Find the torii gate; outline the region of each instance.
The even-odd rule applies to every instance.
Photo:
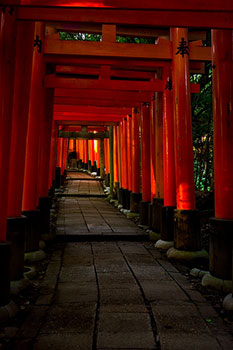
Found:
[[[7,187],[9,171],[9,162],[12,170],[15,165],[15,152],[19,150],[24,154],[26,143],[26,137],[18,143],[15,126],[26,130],[28,121],[26,117],[17,122],[16,117],[20,110],[20,102],[23,102],[26,113],[38,115],[38,111],[41,107],[38,102],[38,97],[43,98],[42,80],[44,75],[39,76],[35,66],[43,73],[43,61],[38,52],[33,53],[30,44],[33,40],[35,34],[39,36],[37,43],[43,39],[43,26],[37,23],[35,33],[33,23],[22,24],[21,20],[59,21],[74,22],[79,18],[81,22],[103,23],[107,13],[108,23],[130,24],[160,26],[186,26],[212,28],[229,28],[229,31],[219,30],[213,30],[213,45],[212,52],[214,84],[215,174],[215,219],[211,222],[217,229],[217,236],[212,236],[211,255],[211,272],[218,277],[229,279],[231,272],[231,268],[229,247],[232,240],[233,200],[233,177],[232,160],[228,151],[232,146],[232,111],[230,107],[232,103],[232,74],[228,76],[232,69],[232,45],[233,5],[230,0],[226,1],[222,10],[220,1],[204,1],[200,4],[196,5],[189,1],[184,4],[180,1],[174,6],[174,1],[166,0],[161,4],[157,2],[148,0],[141,4],[137,1],[126,1],[122,2],[111,0],[111,6],[104,1],[82,1],[81,8],[75,1],[75,9],[72,1],[8,0],[1,0],[2,4],[7,6],[3,8],[1,20],[0,47],[0,69],[2,84],[0,90],[0,102],[1,106],[0,117],[0,147],[1,151],[0,168],[6,170],[1,173],[0,184],[0,189],[2,201],[0,207],[0,231],[1,239],[5,240],[6,232],[7,202],[13,196],[8,196]],[[187,33],[185,29],[179,29],[173,28],[172,35],[171,55],[167,45],[165,45],[162,59],[173,59],[173,100],[176,104],[177,117],[175,127],[176,146],[182,154],[176,154],[176,179],[177,183],[185,182],[184,191],[177,191],[186,195],[177,198],[177,208],[185,211],[194,209],[194,201],[192,180],[190,175],[191,163],[191,154],[189,84],[187,79],[188,57],[174,55],[183,38],[187,43]],[[41,125],[46,125],[52,116],[51,99],[47,96],[44,118]],[[8,303],[8,282],[3,279],[3,293],[0,297],[2,305]],[[27,163],[24,181],[25,186],[29,188],[34,175],[27,168]],[[9,247],[5,242],[0,249],[4,251],[0,256],[4,258],[0,263],[6,265]],[[46,82],[47,86],[54,83],[53,78],[63,84],[65,78],[47,77]],[[21,208],[19,204],[22,198],[17,196],[18,206],[13,213],[19,218],[21,214]],[[41,181],[39,193],[43,195],[43,191],[49,189],[45,182]],[[30,118],[29,123],[32,127],[38,130],[38,120]],[[45,155],[41,149],[39,161],[48,165],[50,161],[45,161]],[[12,114],[15,122],[12,134],[12,142],[10,139]],[[157,54],[148,48],[148,54],[145,54],[148,59]],[[179,119],[179,107],[185,114],[184,120]],[[126,50],[125,57],[134,57],[132,52]],[[39,141],[32,141],[29,134],[27,143],[34,144]],[[114,82],[110,86],[119,90],[119,85]],[[30,70],[32,70],[32,87],[30,91]],[[185,132],[185,140],[180,137],[182,128]],[[222,253],[218,249],[218,241],[223,246]],[[26,67],[26,72],[19,72],[22,66]],[[144,127],[146,131],[146,122],[148,118],[143,118]],[[29,202],[24,198],[25,210]],[[218,259],[214,260],[213,255],[219,254]],[[43,133],[44,140],[48,140],[48,136]],[[155,85],[159,86],[162,82],[156,81]],[[188,204],[180,208],[179,200],[182,204]],[[98,7],[98,15],[96,10],[91,5]],[[11,152],[11,159],[9,160],[9,148]],[[20,183],[22,192],[23,178]],[[17,55],[20,46],[21,55]],[[28,4],[34,7],[23,7]],[[17,33],[17,41],[13,39]],[[84,44],[83,52],[87,52]],[[19,84],[24,79],[25,84]],[[223,232],[228,232],[225,238]],[[14,83],[14,69],[16,78]],[[179,245],[179,238],[175,244]],[[57,138],[54,133],[53,140]],[[110,54],[106,49],[105,54]],[[85,85],[90,87],[90,82]],[[21,177],[24,172],[19,172]],[[68,5],[66,9],[61,7]],[[76,87],[81,86],[74,83]],[[10,179],[10,183],[15,183]]]

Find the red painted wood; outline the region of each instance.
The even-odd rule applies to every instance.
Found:
[[[132,161],[132,192],[135,193],[140,193],[140,154],[139,133],[139,126],[138,119],[139,117],[138,110],[133,109],[132,112],[132,141],[131,145]]]
[[[113,147],[114,157],[114,182],[119,182],[119,170],[118,166],[119,162],[118,155],[118,128],[119,127],[115,126],[113,128],[113,137],[114,143]]]
[[[212,30],[212,57],[214,67],[213,72],[213,106],[214,128],[214,169],[215,191],[215,217],[221,219],[233,219],[233,164],[232,160],[233,140],[233,112],[232,108],[233,102],[233,75],[232,46],[232,31],[224,30]]]
[[[76,89],[91,89],[110,90],[133,91],[142,91],[149,92],[158,91],[162,91],[163,87],[161,79],[157,79],[152,82],[136,81],[135,82],[131,81],[103,80],[87,79],[68,78],[60,77],[50,74],[51,75],[46,75],[45,80],[45,86],[49,88]]]
[[[155,158],[156,152],[156,148],[155,143],[156,139],[155,128],[155,101],[151,101],[150,108],[150,171],[151,191],[151,202],[153,202],[153,198],[155,197],[156,193],[156,156]]]
[[[175,112],[174,126],[175,132],[175,153],[176,175],[176,187],[177,209],[185,209],[190,210],[195,209],[195,195],[194,178],[193,155],[192,132],[191,104],[190,97],[189,59],[187,55],[181,56],[180,54],[176,55],[177,49],[182,38],[187,41],[187,29],[179,28],[172,28],[171,31],[173,46],[173,63],[172,70],[173,92],[173,108]]]
[[[163,163],[164,185],[164,206],[171,206],[176,207],[176,194],[175,171],[174,144],[174,128],[173,111],[173,107],[172,90],[165,89],[163,95]],[[168,79],[171,78],[170,70],[165,71],[163,76],[165,85],[166,86]]]
[[[67,165],[67,152],[68,142],[68,138],[64,138],[63,141],[62,157],[61,168],[61,174],[63,174],[65,169],[66,169]]]
[[[182,9],[174,12],[172,9],[162,10],[152,10],[148,11],[143,9],[139,10],[115,9],[98,9],[98,11],[90,8],[89,9],[75,8],[41,8],[37,7],[33,8],[19,8],[18,15],[18,19],[29,20],[33,20],[49,22],[60,22],[64,21],[69,22],[77,22],[78,17],[79,22],[88,23],[106,23],[106,17],[109,24],[118,24],[165,27],[178,27],[176,26],[207,28],[232,28],[233,18],[233,12],[226,8],[224,2],[224,7],[220,5],[219,10],[215,9],[210,11],[210,8],[200,10],[196,6],[196,9],[191,11],[186,9]],[[10,0],[1,0],[8,2],[8,6]],[[208,7],[212,3],[208,1]]]
[[[53,90],[49,90],[44,92],[45,96],[44,97],[44,102],[42,114],[39,131],[40,134],[39,139],[39,145],[38,168],[38,172],[41,176],[38,176],[37,193],[38,198],[48,196],[49,180],[49,165],[51,145],[52,132],[53,114]]]
[[[24,183],[23,198],[22,209],[27,211],[36,210],[38,204],[37,189],[37,180],[40,175],[38,172],[38,162],[39,140],[39,125],[43,112],[42,106],[44,102],[40,103],[44,96],[43,78],[44,76],[45,67],[43,59],[43,54],[38,52],[37,48],[34,48],[31,87],[30,98],[29,117],[27,138],[26,153],[25,170]],[[35,30],[35,35],[39,35],[39,36],[43,41],[44,33],[44,24],[40,23],[36,23]]]
[[[121,188],[126,188],[125,171],[125,158],[124,151],[125,153],[124,142],[124,135],[123,120],[120,124],[120,170]]]
[[[131,115],[129,116],[127,116],[127,163],[128,181],[128,190],[131,191],[132,191],[132,154],[131,150],[132,138],[131,130],[132,132],[132,119]]]
[[[81,113],[88,114],[92,113],[100,115],[103,114],[113,115],[111,114],[120,115],[126,115],[130,113],[131,113],[131,108],[126,108],[121,107],[119,108],[109,107],[105,107],[85,106],[65,105],[56,105],[55,103],[54,108],[54,113],[70,113],[68,112],[75,113]]]
[[[55,180],[55,176],[56,158],[56,152],[58,139],[57,141],[58,129],[58,127],[55,121],[53,121],[52,126],[52,135],[50,151],[50,156],[49,175],[49,180],[48,185],[50,189],[53,184],[53,180]]]
[[[131,100],[137,102],[146,102],[150,100],[152,95],[152,93],[148,92],[126,91],[113,91],[106,90],[84,89],[69,89],[55,88],[55,92],[54,93],[55,97],[63,97],[72,98],[79,99],[77,98],[84,99],[89,99],[108,100],[117,102],[118,101],[126,101],[124,102]]]
[[[92,165],[94,165],[95,157],[95,151],[94,144],[94,140],[91,140],[92,155]]]
[[[7,208],[8,190],[10,143],[10,137],[12,121],[13,92],[14,84],[14,70],[15,64],[16,42],[16,17],[14,12],[11,16],[7,11],[5,14],[1,13],[0,42],[0,75],[1,79],[0,90],[0,170],[0,224],[0,241],[6,241]]]
[[[151,188],[150,177],[150,108],[147,106],[142,106],[141,113],[141,156],[142,178],[142,200],[146,202],[150,202],[151,198],[151,191],[150,186]]]
[[[24,177],[25,159],[28,120],[29,112],[29,102],[31,81],[32,65],[33,48],[31,44],[34,39],[34,23],[28,22],[29,23],[17,22],[16,57],[15,73],[14,88],[13,113],[13,120],[11,133],[10,160],[9,182],[8,191],[8,208],[7,213],[9,217],[17,217],[21,216]]]
[[[177,0],[174,4],[174,0],[165,0],[161,2],[153,0],[144,0],[143,4],[140,0],[113,0],[109,1],[101,0],[82,0],[80,1],[62,0],[8,0],[2,0],[7,2],[5,4],[17,4],[35,6],[43,6],[47,7],[51,6],[64,7],[86,7],[93,8],[97,7],[102,8],[111,8],[142,9],[158,9],[181,10],[185,9],[190,10],[222,10],[222,4],[220,0],[213,0],[210,2],[207,0],[199,1],[196,3],[191,0],[187,0],[184,2],[181,0]],[[233,5],[231,0],[226,0],[224,4],[224,9],[233,11]]]
[[[64,138],[58,138],[58,142],[57,155],[57,162],[56,166],[61,168],[62,170],[62,160],[63,150],[63,146]]]
[[[163,198],[164,193],[163,174],[163,110],[162,95],[161,93],[157,93],[155,107],[155,151],[156,149],[155,157],[155,163],[156,191],[156,197],[159,198]]]

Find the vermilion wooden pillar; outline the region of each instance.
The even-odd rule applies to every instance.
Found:
[[[53,121],[52,130],[52,135],[50,153],[50,157],[49,176],[49,185],[48,183],[49,189],[52,189],[54,186],[55,177],[56,159],[56,152],[58,139],[57,141],[58,129],[58,127],[55,121]]]
[[[132,162],[131,160],[132,168],[132,192],[130,196],[130,211],[138,213],[139,211],[139,204],[142,198],[140,191],[140,152],[139,131],[139,120],[138,120],[140,116],[139,111],[138,109],[133,109],[132,112],[132,134],[131,138],[132,138],[131,146]]]
[[[63,147],[62,158],[61,173],[65,175],[64,173],[66,169],[67,159],[67,154],[68,142],[68,138],[64,138],[63,141]],[[65,180],[64,178],[63,180]]]
[[[163,171],[164,193],[164,205],[162,209],[161,228],[161,241],[156,242],[156,247],[166,249],[170,248],[173,244],[174,234],[174,210],[176,207],[175,165],[174,152],[174,133],[173,110],[172,88],[171,83],[171,78],[170,67],[165,67],[163,73],[164,88],[163,97]]]
[[[8,217],[21,217],[24,176],[25,160],[26,144],[29,110],[29,103],[31,80],[32,67],[33,47],[35,24],[30,22],[18,22],[17,27],[17,45],[16,58],[15,75],[14,88],[13,111],[13,119],[11,135],[11,145],[9,154],[10,160],[8,206],[8,212],[7,210]]]
[[[85,169],[87,169],[88,159],[87,146],[88,148],[87,141],[88,140],[83,140],[84,146],[84,157]]]
[[[100,176],[100,152],[99,154],[100,150],[100,140],[98,140],[97,143],[97,151],[96,155],[97,163],[97,175]]]
[[[45,64],[43,56],[43,44],[41,48],[37,47],[34,48],[32,68],[32,74],[30,95],[29,116],[27,137],[26,150],[25,170],[22,207],[23,214],[27,216],[29,221],[25,242],[26,252],[30,252],[39,250],[39,242],[41,230],[40,229],[40,212],[37,208],[39,204],[38,191],[37,193],[38,180],[41,175],[38,171],[39,142],[40,138],[39,128],[41,119],[43,118],[44,109],[44,91],[43,80],[45,73]],[[45,24],[37,22],[35,25],[35,35],[34,40],[39,37],[39,40],[44,40]]]
[[[150,174],[151,182],[151,202],[153,202],[153,198],[155,197],[156,193],[156,166],[155,161],[156,163],[156,156],[155,158],[156,153],[155,140],[156,140],[155,135],[155,101],[153,100],[151,101],[150,110],[150,170],[151,176]]]
[[[0,90],[0,170],[0,194],[1,198],[0,203],[0,241],[6,241],[7,212],[8,187],[10,150],[12,117],[13,98],[14,80],[14,74],[16,50],[16,12],[15,7],[11,15],[10,10],[7,6],[5,13],[2,12],[1,16],[0,39],[0,75],[1,79]]]
[[[38,171],[40,175],[38,178],[38,183],[37,194],[38,198],[43,197],[48,197],[49,177],[49,165],[51,145],[52,134],[53,112],[53,89],[46,89],[44,92],[45,96],[44,97],[44,107],[42,111],[42,115],[40,123],[40,127],[39,152],[38,167]]]
[[[229,280],[232,278],[232,249],[231,251],[233,232],[233,161],[232,157],[233,143],[233,79],[232,34],[232,30],[212,30],[212,53],[213,75],[213,107],[214,129],[214,166],[215,200],[215,218],[211,218],[210,255],[210,273],[216,277]]]
[[[110,126],[109,129],[109,161],[110,179],[110,193],[113,197],[114,183],[114,170],[113,153],[113,126]]]
[[[173,107],[172,90],[168,84],[171,78],[169,69],[167,69],[164,74],[164,83],[165,89],[163,93],[163,156],[164,190],[164,205],[168,207],[176,207],[176,193],[175,170],[174,147],[174,130],[173,111]]]
[[[150,201],[151,197],[150,182],[150,104],[143,104],[141,110],[141,121],[142,119],[141,126],[141,155],[142,177],[142,201],[140,204],[140,223],[145,226],[148,222],[148,205]]]
[[[114,126],[113,129],[114,136],[113,134],[114,145],[113,148],[114,146],[114,187],[115,193],[117,193],[119,186],[119,168],[118,163],[119,165],[118,152],[118,126]]]
[[[13,93],[14,83],[14,75],[16,43],[16,9],[13,7],[13,13],[11,13],[10,8],[6,7],[5,13],[0,14],[1,18],[0,35],[0,170],[0,234],[0,302],[0,306],[8,305],[9,299],[10,281],[9,277],[10,255],[10,244],[6,242],[7,214],[8,184],[9,170],[10,138],[12,119]]]
[[[63,144],[63,138],[59,137],[58,139],[57,146],[57,157],[56,166],[61,168],[62,164],[62,160]]]
[[[131,131],[132,127],[132,116],[127,116],[127,163],[128,181],[128,189],[131,193],[132,189],[132,155],[131,151],[132,137]]]
[[[172,64],[173,109],[175,111],[174,120],[175,142],[176,185],[177,210],[175,212],[175,220],[174,245],[177,249],[190,251],[195,251],[200,249],[200,227],[198,211],[195,210],[195,194],[194,177],[193,154],[192,131],[191,101],[190,88],[189,63],[189,55],[182,47],[187,46],[188,40],[188,31],[184,28],[172,28],[171,31],[173,59]]]

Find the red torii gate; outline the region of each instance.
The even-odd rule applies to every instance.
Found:
[[[33,25],[28,23],[23,26],[20,22],[16,25],[16,20],[36,20],[47,21],[51,15],[51,21],[63,20],[72,22],[78,13],[81,22],[90,21],[103,23],[107,12],[110,23],[147,24],[157,25],[205,27],[212,28],[232,28],[233,4],[228,0],[224,5],[223,11],[219,1],[204,1],[196,6],[190,1],[176,3],[176,17],[174,17],[174,2],[168,0],[160,4],[149,1],[142,5],[137,2],[126,1],[121,3],[121,9],[117,8],[116,2],[112,0],[108,9],[103,1],[97,2],[83,0],[81,6],[89,5],[89,9],[63,9],[61,5],[72,6],[73,2],[69,1],[13,1],[0,1],[8,6],[2,14],[0,39],[0,70],[2,82],[0,93],[1,110],[0,117],[1,128],[0,147],[1,153],[0,166],[6,170],[1,174],[0,189],[2,201],[0,207],[0,236],[5,239],[7,210],[6,205],[8,195],[7,191],[10,141],[11,116],[15,114],[21,100],[26,109],[32,117],[33,111],[37,117],[41,110],[38,106],[37,99],[44,98],[42,89],[36,91],[35,86],[42,86],[41,81],[34,67],[39,67],[43,73],[43,63],[39,53],[34,52],[32,61],[32,50],[25,44],[25,55],[29,63],[28,70],[25,76],[29,81],[25,86],[25,92],[19,91],[19,81],[23,79],[18,74],[14,83],[14,71],[19,72],[20,55],[15,55],[16,48],[27,31],[23,33],[26,27],[31,29],[26,37],[26,42],[30,43],[30,36],[33,32]],[[216,208],[214,224],[218,231],[217,239],[213,238],[212,247],[211,272],[218,277],[229,279],[231,272],[230,254],[229,249],[232,234],[233,204],[232,187],[233,177],[232,160],[228,151],[232,146],[232,109],[228,107],[232,105],[232,74],[228,77],[229,72],[232,72],[232,31],[214,31],[212,52],[214,84],[215,177],[215,194]],[[186,184],[179,193],[178,201],[185,210],[193,210],[195,205],[192,188],[193,188],[192,176],[190,172],[192,165],[191,149],[190,124],[189,82],[187,78],[188,58],[174,55],[182,37],[187,41],[187,34],[185,30],[172,29],[173,61],[174,66],[173,73],[174,95],[173,100],[176,104],[175,135],[176,146],[181,153],[176,153],[176,182]],[[43,120],[45,124],[52,115],[51,98],[46,103],[48,114],[43,113],[49,117]],[[220,264],[213,260],[213,251],[220,254],[219,259],[225,263]],[[29,171],[26,166],[25,179],[25,186],[30,186]],[[36,7],[19,7],[16,12],[8,8],[15,5],[32,5]],[[43,37],[43,26],[37,25],[35,33]],[[30,90],[30,68],[33,73],[35,84]],[[21,150],[25,150],[26,134],[19,143]],[[224,245],[224,258],[217,248],[218,242]],[[90,4],[102,8],[97,17],[95,9],[90,8]],[[56,10],[40,8],[41,5],[60,7]],[[181,120],[178,113],[180,107],[187,117]],[[28,122],[36,127],[38,120],[34,118]],[[3,304],[7,302],[7,298],[5,294],[0,300]],[[27,130],[27,119],[21,122],[24,123],[23,131]],[[146,16],[142,16],[144,9],[151,9]],[[185,139],[180,139],[181,131],[185,130]],[[34,149],[29,152],[28,158],[37,148],[34,141]],[[185,242],[179,242],[179,236],[176,242],[177,248]],[[45,82],[52,84],[52,78],[47,78]],[[222,233],[225,229],[228,235],[223,238]],[[41,159],[46,155],[41,148]],[[12,112],[13,98],[16,103]],[[17,32],[17,41],[12,39]],[[221,168],[218,164],[223,164],[223,174]],[[112,87],[119,86],[113,82]],[[4,242],[3,247],[9,249]],[[163,12],[167,17],[161,16]],[[30,92],[31,98],[27,100]],[[23,203],[27,203],[26,197]],[[78,7],[77,1],[74,6]],[[16,67],[14,62],[16,56]]]

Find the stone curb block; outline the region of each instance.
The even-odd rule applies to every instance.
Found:
[[[224,298],[223,303],[223,308],[228,311],[233,311],[233,296],[231,292],[230,294],[229,294]]]
[[[167,250],[171,248],[172,246],[173,248],[174,242],[172,241],[165,241],[160,239],[156,242],[155,247],[156,248],[163,250]]]
[[[209,273],[206,273],[202,279],[202,283],[201,281],[202,286],[207,287],[209,287],[226,292],[231,292],[232,288],[232,281],[230,280],[224,280],[213,276]]]
[[[38,251],[26,253],[24,255],[24,261],[35,262],[40,261],[46,258],[46,253],[44,251],[40,250]]]
[[[167,251],[167,255],[168,259],[173,259],[183,261],[191,261],[199,259],[208,259],[208,254],[205,250],[197,251],[184,251],[178,250],[173,247],[172,247]]]

